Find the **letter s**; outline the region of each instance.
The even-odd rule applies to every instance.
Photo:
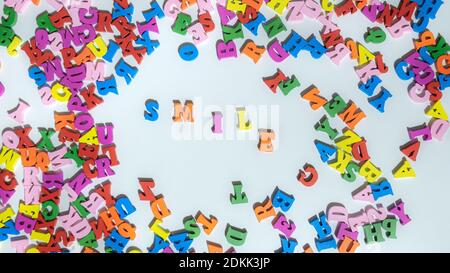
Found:
[[[157,110],[159,109],[159,105],[157,101],[156,100],[148,99],[145,104],[146,108],[147,111],[144,111],[144,118],[147,120],[151,121],[155,121],[157,120],[159,116]]]

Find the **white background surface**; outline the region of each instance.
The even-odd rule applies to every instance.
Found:
[[[353,69],[354,62],[347,57],[338,68],[325,56],[318,60],[313,59],[304,50],[297,59],[290,57],[281,64],[274,63],[266,53],[256,66],[248,57],[218,61],[215,54],[215,43],[221,36],[218,13],[212,14],[216,27],[208,42],[199,46],[199,56],[194,62],[186,63],[177,54],[177,47],[191,38],[173,33],[170,29],[172,22],[168,17],[158,21],[160,47],[140,65],[138,74],[129,87],[125,85],[123,79],[116,77],[119,84],[119,96],[107,95],[103,104],[91,112],[97,122],[112,122],[120,165],[114,169],[116,175],[111,178],[113,195],[126,194],[138,210],[127,219],[137,227],[137,238],[128,244],[144,250],[153,242],[153,234],[147,227],[153,217],[149,204],[138,199],[138,177],[152,177],[156,183],[155,193],[162,193],[173,215],[164,219],[163,227],[175,230],[183,228],[182,219],[201,210],[206,216],[213,214],[220,221],[211,236],[202,235],[194,240],[193,246],[197,252],[207,251],[206,240],[219,243],[227,250],[229,246],[224,236],[226,224],[248,229],[248,236],[245,245],[235,248],[239,252],[272,252],[281,246],[277,231],[273,229],[268,220],[258,224],[252,208],[254,202],[262,202],[277,187],[295,196],[295,203],[285,215],[298,226],[292,237],[298,240],[297,253],[306,242],[314,247],[315,231],[306,219],[323,210],[332,202],[342,203],[352,212],[357,212],[367,204],[352,200],[350,193],[364,183],[360,177],[355,183],[347,183],[332,169],[322,163],[313,142],[316,138],[328,142],[326,135],[315,131],[313,126],[326,112],[322,110],[312,111],[306,102],[300,99],[300,91],[314,83],[328,100],[335,91],[346,101],[352,99],[368,116],[358,125],[356,132],[367,139],[369,152],[375,164],[383,170],[383,174],[392,184],[396,196],[382,198],[381,202],[385,207],[402,197],[406,210],[412,220],[408,225],[397,227],[397,240],[388,239],[383,243],[368,247],[363,243],[357,251],[390,252],[450,252],[450,238],[445,234],[450,228],[448,197],[450,190],[450,181],[448,176],[450,141],[447,133],[443,142],[430,141],[421,145],[418,161],[413,163],[418,178],[405,180],[394,180],[391,171],[402,157],[398,147],[408,141],[406,127],[418,125],[428,120],[423,111],[425,105],[413,105],[407,94],[408,81],[402,81],[395,75],[393,63],[413,48],[412,39],[415,35],[407,35],[396,41],[388,36],[382,45],[365,44],[363,35],[370,22],[359,13],[336,20],[344,36],[364,43],[370,50],[381,52],[391,72],[381,76],[383,86],[394,95],[386,104],[386,113],[381,114],[368,104],[366,97],[357,87],[358,79]],[[279,107],[279,128],[276,132],[279,141],[273,154],[265,154],[258,152],[256,140],[204,140],[178,141],[171,136],[173,99],[182,100],[200,98],[204,107],[214,105],[221,108],[253,105]],[[64,105],[42,106],[35,84],[28,76],[29,61],[25,54],[11,59],[2,48],[0,55],[2,66],[0,80],[7,88],[0,100],[0,128],[17,126],[5,113],[16,105],[20,97],[32,106],[26,117],[26,123],[33,127],[32,135],[36,142],[39,138],[38,127],[53,127],[53,111],[66,109]],[[274,74],[278,67],[289,76],[295,73],[302,86],[285,96],[280,92],[273,94],[263,83],[262,78]],[[18,24],[13,28],[24,41],[30,38],[36,26],[35,17],[49,6],[42,2],[39,8],[31,7],[18,18]],[[313,32],[319,40],[320,23],[308,19],[300,23],[287,24],[288,31],[277,36],[281,42],[293,29],[306,38]],[[436,20],[430,22],[429,28],[436,35],[440,32],[448,41],[450,5],[446,2],[439,11]],[[296,181],[298,170],[307,162],[315,166],[319,173],[319,180],[313,188],[306,188]],[[231,181],[241,180],[250,203],[241,205],[230,205],[229,196],[233,189]],[[146,121],[143,116],[146,99],[155,99],[160,103],[159,118],[156,122]],[[149,1],[136,1],[133,20],[143,21],[141,10],[149,8]],[[258,44],[268,45],[268,38],[261,27],[257,39],[245,29],[245,37],[252,39]],[[196,119],[205,111],[202,124],[210,126],[211,110],[197,109]],[[24,196],[20,185],[11,203],[16,212],[18,200]],[[94,1],[100,8],[110,10],[113,1]],[[450,112],[450,100],[445,91],[442,101],[445,108]],[[268,20],[274,13],[264,6],[262,11]],[[65,177],[69,177],[77,170],[69,168],[64,170]],[[342,122],[335,117],[331,125],[342,128]],[[0,244],[4,251],[10,251],[8,240]],[[18,181],[23,177],[20,166],[16,170]],[[364,236],[361,228],[359,241],[363,242]],[[246,39],[237,41],[238,49]],[[110,63],[107,75],[114,71]],[[254,129],[267,127],[254,124]],[[387,1],[395,5],[400,1]],[[60,209],[68,208],[66,203]],[[95,180],[95,185],[103,181]]]

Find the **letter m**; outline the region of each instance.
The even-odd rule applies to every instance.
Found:
[[[175,100],[173,101],[174,105],[174,112],[173,121],[176,122],[180,122],[184,121],[185,122],[194,122],[193,115],[193,102],[190,100],[186,100],[184,106],[183,108],[183,106],[179,100]]]

